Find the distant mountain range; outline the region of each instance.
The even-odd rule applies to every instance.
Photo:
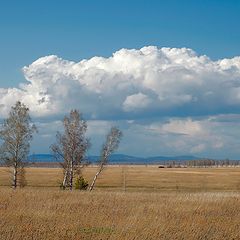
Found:
[[[122,154],[114,154],[110,156],[109,164],[148,164],[161,163],[167,161],[177,161],[194,160],[199,159],[199,157],[191,156],[179,156],[169,157],[163,156],[143,157],[138,157]],[[56,161],[53,155],[49,154],[34,154],[29,156],[29,161],[32,162],[54,162]],[[97,162],[99,158],[99,156],[88,156],[88,160],[93,163]]]

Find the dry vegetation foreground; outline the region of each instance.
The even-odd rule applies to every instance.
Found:
[[[113,239],[128,240],[135,239],[142,240],[173,239],[190,240],[206,239],[227,240],[240,239],[240,168],[172,169],[160,169],[155,166],[109,166],[100,177],[95,190],[91,192],[79,191],[75,190],[71,192],[58,190],[62,175],[61,169],[47,168],[26,168],[28,186],[23,189],[12,190],[9,186],[10,180],[8,171],[4,168],[0,168],[0,239],[8,240],[41,239]],[[84,172],[84,177],[90,181],[96,171],[96,167],[88,167]]]
[[[89,192],[70,192],[46,189],[34,189],[14,190],[2,188],[0,195],[0,235],[2,240],[12,239],[16,240],[31,239],[121,239],[144,239],[148,240],[153,239],[188,239],[240,239],[240,193],[141,193],[107,192],[103,191]]]
[[[107,166],[100,176],[96,184],[97,190],[122,191],[167,192],[165,191],[178,192],[189,192],[230,191],[235,191],[240,192],[240,167],[216,168],[166,168],[162,169],[157,166],[151,165],[121,165],[119,166]],[[32,188],[54,188],[58,189],[62,180],[63,174],[62,169],[58,168],[26,168],[26,175],[27,187]],[[9,186],[11,185],[9,169],[0,167],[0,186]],[[90,183],[97,170],[96,166],[86,167],[83,173],[84,176]]]

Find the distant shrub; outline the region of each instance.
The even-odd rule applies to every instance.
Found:
[[[89,184],[88,183],[82,176],[81,176],[77,178],[75,182],[75,189],[82,190],[87,190]]]

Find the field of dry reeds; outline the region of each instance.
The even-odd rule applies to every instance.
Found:
[[[58,189],[61,178],[61,169],[33,168],[26,169],[28,186],[23,189],[14,190],[9,187],[10,181],[9,174],[4,168],[0,168],[0,238],[5,240],[12,239],[20,240],[25,239],[103,239],[155,239],[195,239],[240,239],[240,168],[172,169],[160,169],[155,166],[110,166],[104,171],[97,184],[97,188],[92,192],[76,191],[62,191]],[[89,166],[83,174],[89,181],[97,169]]]

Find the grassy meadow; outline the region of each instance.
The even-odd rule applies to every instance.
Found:
[[[159,168],[155,165],[109,165],[100,175],[96,184],[96,190],[125,191],[144,191],[155,192],[168,191],[187,192],[232,191],[240,191],[240,167],[216,168]],[[63,177],[61,168],[26,168],[26,179],[28,188],[38,188],[42,187],[47,188],[54,188],[58,189]],[[0,186],[10,186],[11,184],[10,173],[8,168],[0,168]],[[96,166],[91,166],[84,169],[83,174],[88,181],[90,183],[97,170]]]
[[[93,192],[75,191],[60,191],[59,186],[62,176],[62,170],[58,168],[26,168],[26,177],[28,186],[23,189],[14,190],[10,188],[10,178],[8,169],[0,168],[0,239],[35,239],[135,239],[172,239],[240,239],[240,168],[182,168],[162,169],[155,166],[108,166],[101,175]],[[88,167],[83,171],[84,177],[90,181],[96,171],[96,167]]]

